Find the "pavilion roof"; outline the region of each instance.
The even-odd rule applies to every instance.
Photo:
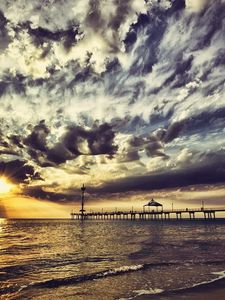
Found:
[[[145,206],[156,206],[154,207],[164,206],[158,202],[156,202],[153,198],[152,200],[148,202]]]

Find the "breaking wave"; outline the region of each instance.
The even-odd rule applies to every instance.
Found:
[[[95,280],[103,278],[108,277],[116,276],[125,274],[138,271],[147,269],[152,267],[165,266],[176,265],[179,263],[175,263],[171,262],[173,263],[162,263],[140,264],[127,266],[123,266],[102,271],[89,274],[80,275],[76,276],[72,276],[63,278],[57,278],[39,282],[32,283],[28,285],[26,285],[20,286],[16,284],[12,286],[8,286],[3,288],[0,288],[0,295],[33,288],[55,288],[61,286],[78,284],[83,282]]]

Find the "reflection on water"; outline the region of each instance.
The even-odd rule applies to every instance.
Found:
[[[0,218],[0,236],[2,232],[3,234],[4,226],[7,222],[7,220],[3,218]]]
[[[214,223],[184,221],[180,222],[100,221],[40,220],[10,220],[0,219],[0,278],[1,282],[0,295],[20,299],[56,299],[63,296],[67,299],[114,299],[118,299],[122,297],[133,297],[143,290],[152,292],[182,288],[213,278],[212,272],[225,270],[225,260],[224,256],[225,240],[224,232],[225,228],[225,223],[221,221]]]

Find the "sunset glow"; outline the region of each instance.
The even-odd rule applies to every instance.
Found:
[[[6,193],[10,192],[13,186],[12,184],[8,182],[6,178],[1,177],[0,180],[0,193]]]

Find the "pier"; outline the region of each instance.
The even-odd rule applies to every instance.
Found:
[[[201,219],[210,220],[216,220],[216,214],[219,213],[225,212],[225,207],[205,208],[204,206],[204,202],[202,202],[202,207],[196,208],[174,209],[172,203],[172,209],[163,209],[163,205],[157,202],[153,199],[145,205],[143,206],[142,210],[118,211],[96,211],[87,212],[84,208],[84,197],[85,187],[84,184],[81,188],[81,208],[79,212],[71,212],[71,219],[76,220],[138,220],[149,220],[153,221],[168,220],[186,220],[188,219],[193,220],[197,219],[196,215],[200,216]],[[149,208],[146,211],[146,205]]]
[[[165,220],[175,220],[173,219],[180,220],[185,219],[196,220],[196,213],[200,213],[203,219],[208,220],[216,220],[216,213],[221,212],[225,212],[225,208],[204,208],[206,209],[198,208],[194,208],[192,209],[185,209],[167,210],[157,211],[153,210],[149,212],[137,211],[125,211],[103,212],[96,212],[84,213],[84,214],[72,212],[70,217],[75,220],[150,220],[154,221]]]

